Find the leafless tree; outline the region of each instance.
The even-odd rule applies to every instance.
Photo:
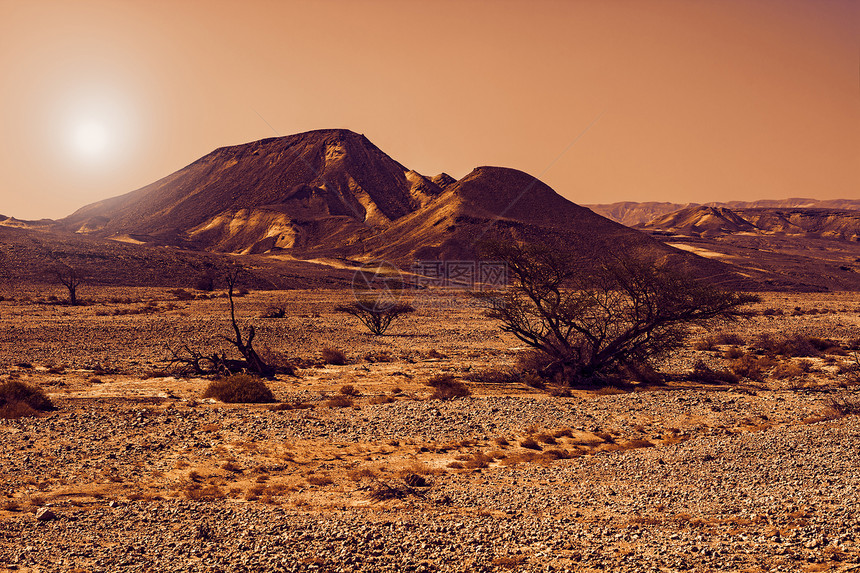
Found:
[[[255,335],[255,329],[253,325],[250,325],[247,330],[247,334],[244,338],[235,317],[234,291],[236,287],[242,271],[241,267],[237,267],[228,271],[225,276],[230,306],[230,315],[232,326],[235,336],[233,339],[226,335],[225,338],[234,345],[247,362],[247,369],[262,376],[269,377],[273,376],[275,369],[264,361],[253,348],[253,342]]]
[[[415,310],[410,304],[399,303],[385,299],[374,299],[366,298],[347,305],[339,305],[333,310],[357,317],[375,336],[383,335],[394,319]]]
[[[488,316],[501,321],[503,330],[511,333],[526,344],[546,355],[546,363],[539,373],[543,377],[565,382],[596,382],[622,365],[644,363],[679,347],[690,325],[704,325],[737,317],[742,305],[758,300],[754,295],[724,290],[680,272],[656,266],[631,257],[608,254],[591,257],[576,256],[565,250],[533,245],[492,243],[483,246],[484,255],[493,260],[505,262],[510,283],[506,291],[482,294],[489,303]]]
[[[63,263],[59,263],[52,267],[49,271],[56,281],[63,285],[68,290],[69,296],[69,304],[73,306],[79,304],[77,293],[79,287],[82,283],[84,278],[78,269]]]

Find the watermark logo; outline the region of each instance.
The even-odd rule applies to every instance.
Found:
[[[377,312],[385,311],[401,303],[404,293],[405,280],[399,268],[388,262],[384,261],[376,263],[364,264],[354,273],[351,282],[352,293],[356,303],[366,310]]]
[[[483,291],[502,289],[506,287],[508,279],[507,267],[505,263],[497,261],[452,260],[450,261],[417,261],[411,266],[410,271],[414,276],[413,282],[420,288],[436,287]]]

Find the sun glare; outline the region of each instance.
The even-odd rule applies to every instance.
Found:
[[[90,159],[94,159],[102,157],[108,149],[109,139],[109,134],[105,125],[99,122],[91,120],[86,120],[77,123],[74,127],[72,133],[72,145],[77,154]]]

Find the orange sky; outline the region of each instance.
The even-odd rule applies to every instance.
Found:
[[[361,133],[402,164],[430,176],[444,170],[459,179],[477,165],[500,165],[527,170],[576,203],[653,200],[682,202],[791,197],[860,198],[860,2],[851,0],[543,1],[190,1],[0,0],[0,213],[21,218],[60,217],[89,202],[131,191],[180,168],[217,147],[320,128],[345,127]]]

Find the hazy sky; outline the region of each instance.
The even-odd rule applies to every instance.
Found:
[[[89,202],[128,192],[163,177],[218,147],[321,128],[344,127],[363,134],[394,159],[429,176],[445,171],[459,179],[477,165],[500,165],[527,170],[576,203],[659,200],[680,202],[791,197],[860,198],[860,0],[506,1],[181,1],[0,0],[0,213],[21,218],[60,217]]]

